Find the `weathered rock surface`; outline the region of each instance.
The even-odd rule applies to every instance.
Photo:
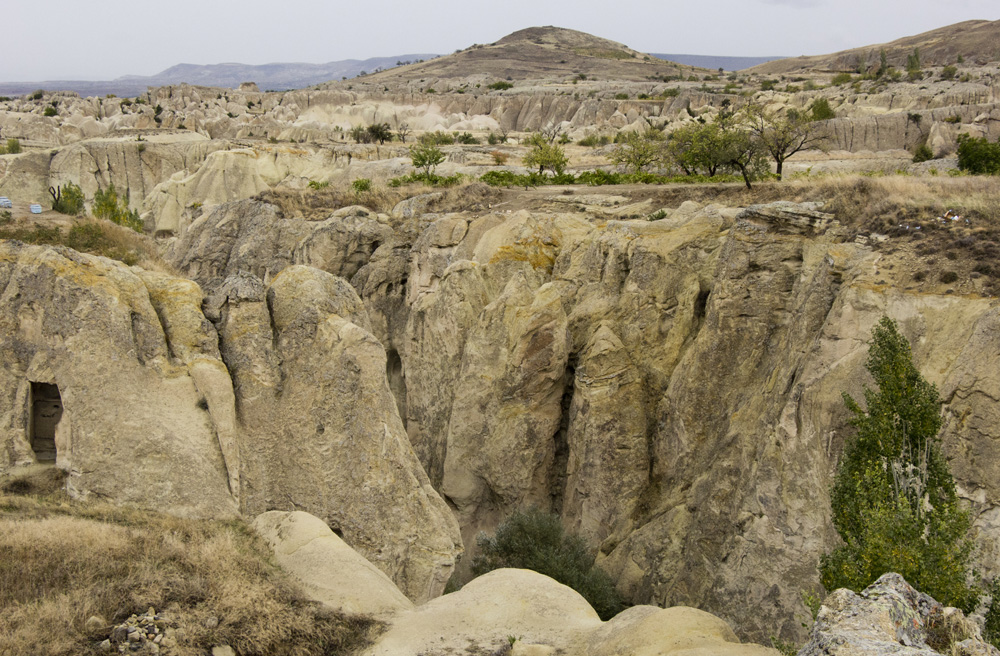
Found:
[[[365,652],[365,656],[391,656],[418,653],[434,656],[453,653],[457,650],[479,650],[483,653],[504,653],[514,638],[510,654],[535,655],[566,653],[594,656],[714,653],[737,656],[775,656],[776,650],[750,644],[741,644],[726,623],[705,612],[683,607],[666,609],[644,606],[633,607],[604,624],[579,593],[531,570],[500,569],[474,579],[459,591],[441,597],[393,618],[389,629]]]
[[[440,595],[462,548],[454,516],[431,486],[409,443],[387,382],[385,350],[369,331],[369,321],[361,300],[345,280],[309,267],[292,265],[278,274],[267,288],[245,275],[230,279],[212,300],[210,314],[217,317],[222,355],[236,384],[238,414],[245,442],[241,450],[242,510],[249,516],[276,509],[302,509],[317,516],[340,533],[347,542],[390,576],[409,597],[419,602]]]
[[[819,612],[809,641],[799,652],[799,656],[852,656],[892,654],[928,656],[936,654],[951,654],[997,656],[1000,651],[982,639],[978,625],[957,609],[944,607],[932,598],[914,589],[898,574],[890,573],[884,575],[858,595],[847,589],[840,589],[828,596]]]
[[[797,590],[818,588],[817,559],[836,544],[826,495],[847,430],[841,390],[860,396],[865,346],[872,326],[883,312],[897,320],[912,343],[916,362],[946,398],[943,445],[964,496],[971,501],[986,554],[997,553],[1000,501],[993,469],[997,419],[990,409],[999,385],[993,360],[973,354],[995,352],[996,301],[971,295],[907,293],[882,282],[880,254],[860,243],[847,243],[845,231],[816,205],[773,204],[737,211],[687,202],[660,221],[608,220],[612,198],[577,199],[594,213],[468,213],[421,216],[397,225],[353,278],[374,330],[390,355],[392,388],[412,446],[434,486],[455,505],[467,546],[513,509],[535,504],[554,511],[601,550],[599,560],[631,601],[704,607],[732,623],[743,636],[803,638],[794,616],[804,613]],[[222,228],[200,233],[209,268],[190,262],[183,267],[209,288],[232,256],[271,277],[289,262],[292,241],[234,240]],[[370,218],[331,234],[328,252],[365,252]],[[287,228],[259,202],[240,206],[256,235],[282,235]],[[248,360],[268,351],[254,348]]]
[[[343,542],[323,521],[305,512],[289,512],[271,511],[259,515],[253,522],[254,529],[267,541],[274,552],[276,563],[299,584],[309,598],[346,613],[380,616],[413,609],[413,605],[382,571],[378,569]]]
[[[234,432],[232,384],[219,355],[215,331],[200,313],[201,292],[192,281],[147,273],[110,260],[63,249],[28,246],[18,242],[0,241],[0,392],[4,397],[0,422],[0,471],[37,460],[32,441],[41,439],[33,412],[33,389],[38,393],[40,384],[57,385],[61,414],[55,426],[56,465],[70,472],[67,486],[73,495],[105,497],[120,502],[160,508],[185,516],[235,516],[237,509],[239,454]]]

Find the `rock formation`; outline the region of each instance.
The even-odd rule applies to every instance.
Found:
[[[858,595],[847,589],[837,590],[826,599],[813,625],[810,640],[799,652],[799,656],[827,656],[848,655],[855,656],[889,654],[931,656],[935,654],[957,654],[965,656],[997,656],[1000,651],[981,638],[979,626],[957,609],[943,606],[932,598],[915,590],[899,574],[890,573],[884,575]]]

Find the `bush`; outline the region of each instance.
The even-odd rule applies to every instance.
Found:
[[[926,142],[918,146],[914,153],[912,160],[914,163],[918,163],[930,160],[934,158],[934,154]]]
[[[480,553],[472,560],[472,573],[478,576],[493,570],[507,567],[529,569],[548,576],[580,593],[594,608],[603,620],[608,620],[622,610],[624,605],[610,577],[602,570],[594,565],[595,555],[580,536],[565,533],[558,516],[534,508],[526,511],[517,511],[498,527],[493,537],[481,533],[476,539]]]
[[[498,81],[486,86],[492,90],[505,90],[513,88],[514,85],[512,83],[505,81]]]
[[[80,187],[72,183],[67,183],[54,190],[50,187],[50,192],[53,196],[53,204],[52,209],[63,214],[74,215],[81,214],[84,210],[84,196]]]
[[[967,585],[973,544],[966,538],[971,525],[969,514],[961,508],[952,476],[938,446],[937,435],[941,427],[940,400],[935,386],[925,381],[912,363],[909,344],[889,317],[883,317],[874,329],[866,366],[878,389],[864,388],[866,411],[848,394],[843,395],[856,435],[846,443],[831,494],[833,523],[845,544],[821,558],[821,582],[828,591],[843,587],[859,592],[887,572],[897,572],[915,587],[943,603],[971,612],[979,593]]]
[[[454,138],[456,143],[468,145],[475,145],[480,144],[480,140],[475,137],[469,132],[465,132],[460,134],[456,134]]]
[[[992,598],[984,617],[983,637],[995,647],[1000,648],[1000,578],[995,578],[991,584],[990,593]]]
[[[420,144],[433,146],[436,145],[449,145],[454,144],[455,140],[452,134],[440,131],[436,131],[431,133],[425,133],[420,136],[418,140]]]
[[[16,138],[8,138],[5,146],[0,146],[0,154],[17,154],[22,152],[21,142]]]
[[[137,210],[128,210],[129,203],[127,194],[123,197],[119,195],[112,183],[106,190],[98,190],[95,195],[92,211],[95,218],[109,220],[116,224],[128,227],[138,232],[142,232],[143,226]]]
[[[962,133],[958,138],[958,166],[960,170],[975,174],[984,174],[995,175],[1000,174],[1000,143],[989,143],[985,137],[974,138]]]
[[[947,66],[943,67],[940,75],[942,80],[949,80],[954,79],[956,75],[958,70],[956,66],[952,65]]]
[[[830,106],[829,101],[825,98],[819,98],[814,101],[810,107],[811,118],[815,121],[832,119],[836,117],[836,113]]]
[[[576,143],[579,145],[589,147],[596,147],[608,145],[612,141],[609,135],[595,135],[589,135],[581,139]]]
[[[59,114],[55,106],[50,105],[45,107],[43,111],[43,116],[48,117],[53,117]]]
[[[499,166],[506,164],[509,156],[505,153],[499,150],[495,150],[490,153],[492,157],[495,164]]]
[[[421,139],[421,143],[413,146],[410,149],[411,162],[414,167],[423,171],[423,175],[428,176],[433,175],[434,168],[445,160],[445,157],[441,150],[434,146],[423,143],[423,139]]]
[[[370,191],[372,187],[370,179],[364,178],[360,178],[352,181],[352,187],[356,193],[361,193]]]
[[[835,74],[831,80],[832,85],[838,86],[851,83],[853,79],[851,73],[842,72],[842,73]]]

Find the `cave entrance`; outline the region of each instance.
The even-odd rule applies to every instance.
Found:
[[[63,407],[60,393],[57,385],[46,383],[31,382],[31,401],[29,429],[29,438],[32,449],[38,462],[49,462],[54,463],[56,459],[56,445],[55,440],[56,428],[63,414]]]

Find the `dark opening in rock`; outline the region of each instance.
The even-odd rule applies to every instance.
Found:
[[[29,437],[32,449],[38,462],[56,462],[56,447],[55,440],[56,428],[63,414],[63,406],[59,390],[56,384],[32,382],[30,398],[31,406],[31,413],[29,427]]]

